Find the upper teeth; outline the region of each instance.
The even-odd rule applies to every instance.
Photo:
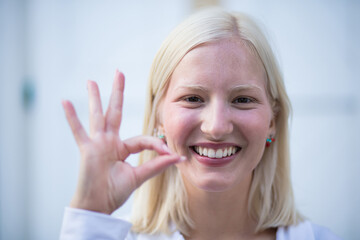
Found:
[[[221,158],[229,156],[235,154],[237,147],[229,147],[221,149],[216,149],[208,148],[197,146],[194,147],[194,148],[196,152],[200,155],[205,156],[211,158]]]

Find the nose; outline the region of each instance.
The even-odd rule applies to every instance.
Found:
[[[221,101],[214,101],[213,103],[209,103],[203,110],[201,127],[201,131],[205,134],[210,138],[217,141],[225,139],[225,137],[233,131],[233,122],[231,118],[231,114],[230,110],[227,105],[227,104]]]

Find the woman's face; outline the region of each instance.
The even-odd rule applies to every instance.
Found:
[[[260,62],[239,39],[234,38],[200,46],[190,51],[181,61],[172,75],[167,92],[161,105],[160,112],[161,127],[165,134],[168,145],[175,152],[186,157],[188,160],[177,165],[187,186],[192,186],[207,191],[218,192],[227,190],[251,179],[252,173],[259,162],[263,154],[267,137],[275,133],[272,111],[267,95],[265,85],[266,73]]]

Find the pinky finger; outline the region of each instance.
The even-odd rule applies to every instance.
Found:
[[[135,172],[137,180],[136,187],[138,187],[147,180],[159,174],[167,168],[174,164],[181,162],[186,160],[186,158],[175,154],[170,154],[172,155],[162,155],[155,158],[135,168]]]
[[[88,137],[85,130],[84,129],[78,118],[75,110],[71,102],[66,100],[63,100],[62,103],[65,113],[66,117],[71,129],[75,139],[78,145],[80,146],[80,145],[88,140]]]

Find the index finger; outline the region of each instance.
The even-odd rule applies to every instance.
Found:
[[[153,150],[157,152],[158,154],[163,155],[168,154],[172,154],[170,150],[165,143],[161,140],[157,138],[150,136],[139,136],[124,140],[121,147],[123,147],[126,149],[119,149],[119,150],[122,154],[123,155],[121,160],[125,160],[129,155],[134,153],[138,153],[144,150]]]

